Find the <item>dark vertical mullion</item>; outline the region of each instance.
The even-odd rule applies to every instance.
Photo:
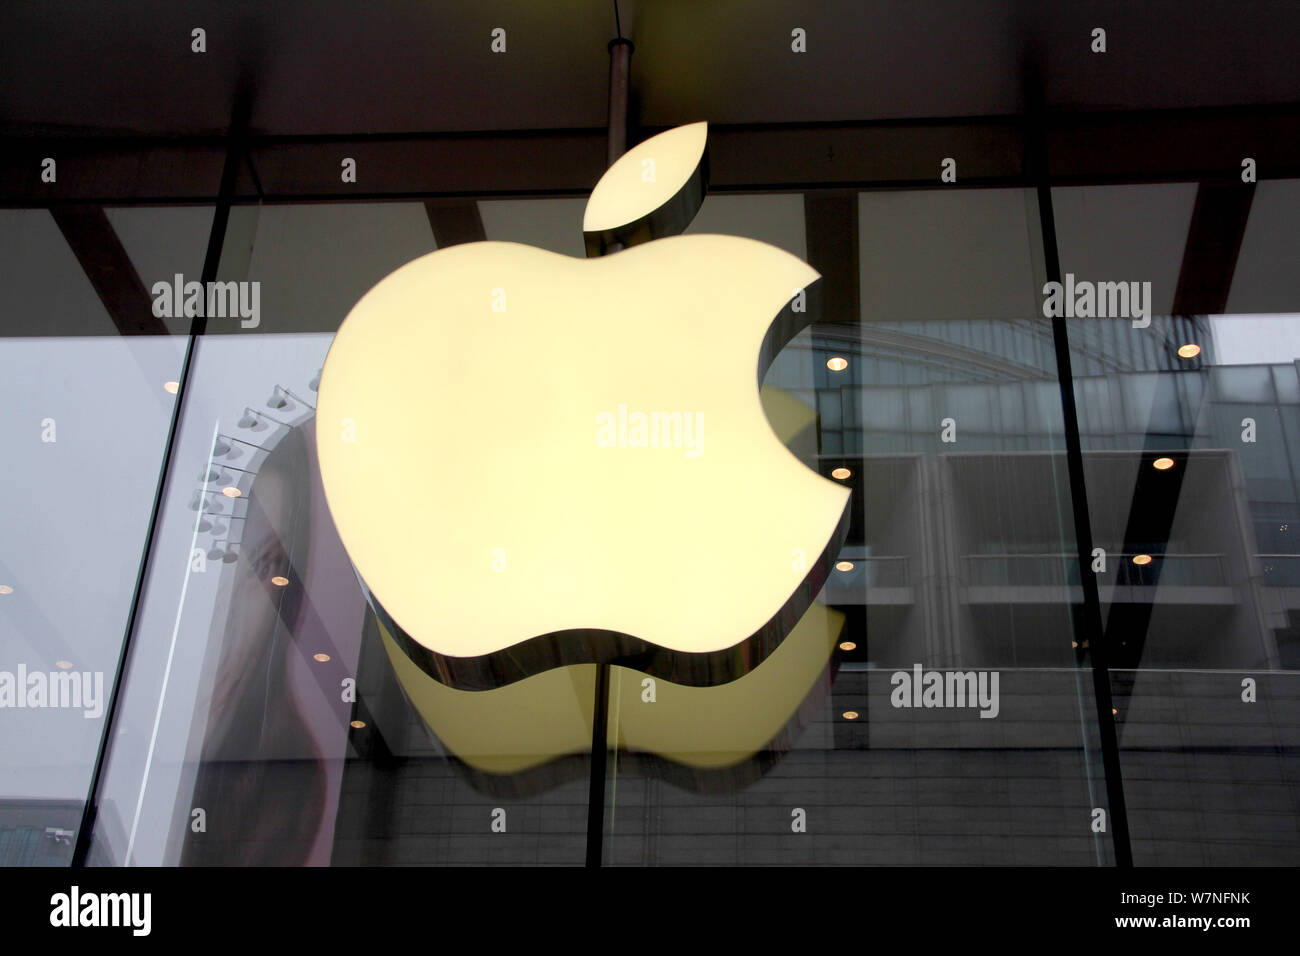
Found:
[[[595,697],[594,701],[585,864],[589,867],[600,867],[603,862],[603,843],[606,805],[608,741],[607,737],[610,664],[596,664]],[[611,166],[626,151],[629,116],[630,80],[630,58],[634,50],[632,42],[621,36],[621,25],[617,37],[607,45],[610,56],[607,166]],[[610,255],[622,248],[621,243],[613,243],[607,251]]]
[[[1083,599],[1083,631],[1075,661],[1090,661],[1109,813],[1108,830],[1111,835],[1116,866],[1129,869],[1133,863],[1114,716],[1110,678],[1097,581],[1091,565],[1093,544],[1067,328],[1063,315],[1051,319],[1058,378],[1062,402],[1070,492]],[[1040,116],[1039,122],[1031,123],[1026,158],[1036,190],[1046,276],[1049,282],[1061,282],[1061,274],[1047,157],[1046,132]]]
[[[606,663],[596,664],[596,672],[589,786],[588,820],[585,862],[586,867],[601,867],[603,862],[603,841],[605,818],[605,807],[606,779],[608,763],[608,710],[610,675],[610,665]]]
[[[858,327],[861,320],[860,260],[858,210],[858,194],[856,190],[824,190],[804,192],[804,211],[807,261],[822,277],[809,291],[810,310],[817,322]]]
[[[97,816],[97,803],[109,742],[113,737],[122,688],[151,559],[167,485],[167,480],[175,449],[197,340],[206,330],[206,316],[200,315],[193,318],[178,381],[179,385],[169,425],[145,539],[138,568],[130,607],[90,783],[84,804],[71,863],[73,867],[85,867],[89,852],[91,835]],[[219,266],[240,164],[244,153],[244,134],[247,128],[247,98],[242,96],[237,99],[227,142],[227,150],[201,276],[204,286],[215,280]]]

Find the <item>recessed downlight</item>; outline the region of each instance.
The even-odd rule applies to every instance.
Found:
[[[354,720],[350,722],[350,726],[354,729],[363,729],[366,725],[365,721],[359,720]]]
[[[163,385],[164,390],[170,394],[174,395],[178,393],[179,387],[179,382],[175,381],[166,381]]]
[[[270,580],[272,584],[278,587],[283,587],[289,585],[289,580],[287,577],[280,575],[275,575]]]
[[[1173,459],[1169,457],[1161,457],[1156,459],[1152,462],[1152,466],[1156,469],[1161,471],[1168,470],[1174,467],[1175,463]]]
[[[848,360],[840,356],[835,356],[828,359],[826,363],[827,368],[835,372],[843,371],[848,367]]]
[[[222,494],[229,498],[237,498],[242,496],[242,492],[237,486],[228,486],[222,489]]]
[[[855,566],[853,561],[844,560],[837,562],[835,566],[836,570],[843,572],[848,572],[853,570]]]
[[[329,662],[331,659],[330,655],[325,653],[318,653],[313,655],[314,660],[322,663]]]
[[[0,595],[8,595],[13,593],[13,588],[8,585],[0,585]]]
[[[861,715],[856,711],[849,710],[842,713],[843,719],[850,720],[856,720]]]
[[[839,649],[847,652],[855,650],[857,646],[855,642],[851,641],[844,641],[839,644]]]
[[[852,474],[851,470],[845,466],[835,467],[831,472],[831,476],[836,479],[841,480],[848,479]]]
[[[1201,346],[1194,343],[1189,343],[1181,346],[1177,349],[1177,354],[1181,357],[1187,359],[1194,358],[1201,353]]]
[[[62,670],[67,670],[73,667],[72,662],[65,660],[60,660],[55,662],[57,667]]]
[[[1153,560],[1152,555],[1145,553],[1136,554],[1132,559],[1132,563],[1139,566],[1143,566],[1151,564]]]

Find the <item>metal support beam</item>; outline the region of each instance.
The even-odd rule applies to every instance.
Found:
[[[1177,371],[1163,371],[1156,381],[1153,406],[1147,428],[1124,535],[1122,555],[1151,551],[1156,559],[1145,571],[1153,596],[1165,564],[1163,559],[1174,525],[1189,464],[1206,391],[1180,389],[1179,374],[1203,372],[1206,361],[1213,362],[1208,320],[1202,317],[1224,313],[1254,195],[1255,185],[1232,181],[1199,184],[1173,303],[1171,320],[1184,336],[1163,344]],[[1154,597],[1145,603],[1113,603],[1105,626],[1113,664],[1118,668],[1138,670],[1155,609]],[[1180,406],[1187,431],[1182,435],[1170,435],[1159,409]],[[1192,361],[1173,359],[1174,349],[1185,342],[1203,345],[1202,358]],[[1175,467],[1163,472],[1153,471],[1150,461],[1167,454],[1175,458]],[[1122,684],[1117,689],[1122,698],[1128,689]]]
[[[804,195],[805,232],[808,264],[819,272],[822,279],[810,288],[809,295],[815,307],[811,309],[818,322],[858,327],[860,320],[860,300],[858,194],[854,190],[811,191]]]
[[[593,713],[586,853],[586,866],[597,867],[602,866],[608,758],[608,698],[610,682],[610,664],[597,664]],[[620,36],[609,43],[610,63],[610,89],[607,148],[607,166],[612,165],[626,151],[630,73],[630,59],[633,48],[632,42]],[[619,251],[615,245],[608,252]]]
[[[426,200],[425,207],[437,248],[441,249],[460,244],[486,240],[486,235],[477,201],[472,199],[457,200]]]
[[[634,48],[631,41],[621,37],[609,41],[610,65],[607,158],[607,166],[611,166],[626,151],[627,143],[628,110],[630,83],[630,58]]]
[[[51,206],[52,216],[121,335],[154,334],[168,334],[166,324],[152,313],[152,300],[102,206]]]

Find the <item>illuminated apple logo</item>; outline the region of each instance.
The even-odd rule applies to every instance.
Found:
[[[321,374],[317,422],[322,478],[330,512],[374,609],[401,650],[425,673],[454,688],[489,689],[572,663],[616,663],[684,685],[730,682],[756,668],[784,639],[820,590],[847,526],[849,491],[809,470],[782,445],[764,415],[758,386],[774,355],[811,317],[789,306],[819,275],[781,249],[748,238],[678,234],[698,209],[704,192],[706,124],[698,123],[653,136],[609,168],[589,199],[583,226],[590,258],[577,259],[514,243],[482,242],[454,246],[416,259],[384,278],[360,300],[340,327]]]
[[[834,673],[834,650],[846,620],[843,614],[815,600],[763,664],[733,681],[716,686],[683,686],[619,666],[608,667],[606,750],[618,752],[617,773],[634,773],[665,780],[690,790],[715,794],[733,791],[756,781],[781,759],[810,720],[821,713]],[[380,624],[377,629],[394,673],[408,699],[456,767],[477,791],[510,799],[541,792],[589,774],[600,682],[596,664],[583,664],[557,668],[490,690],[460,690],[442,684],[416,666]],[[760,393],[767,418],[784,445],[806,462],[816,458],[816,412],[795,395],[765,384]]]

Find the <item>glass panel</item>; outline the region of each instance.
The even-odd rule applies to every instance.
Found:
[[[1054,191],[1063,269],[1081,281],[1150,283],[1149,316],[1117,314],[1069,319],[1094,543],[1107,553],[1099,579],[1134,860],[1137,865],[1253,865],[1293,863],[1300,843],[1294,810],[1300,798],[1294,756],[1300,728],[1297,634],[1297,479],[1300,449],[1300,316],[1300,293],[1293,264],[1300,245],[1297,181],[1263,182],[1255,189],[1189,184],[1061,189]]]
[[[0,287],[6,304],[0,343],[0,441],[5,451],[0,481],[0,666],[0,693],[4,730],[0,737],[0,865],[61,865],[69,863],[103,733],[149,523],[186,347],[185,337],[119,333],[126,325],[153,320],[146,284],[158,273],[199,272],[211,215],[207,207],[109,209],[80,207],[76,210],[0,210]],[[166,244],[141,241],[152,234],[170,238]]]
[[[1093,832],[1093,808],[1107,811],[1089,672],[1077,668],[1074,618],[1080,599],[1050,323],[1038,318],[1034,195],[1017,190],[866,193],[846,198],[861,244],[842,260],[816,257],[844,242],[811,223],[808,243],[825,284],[822,320],[787,344],[765,377],[769,418],[783,434],[772,392],[782,393],[805,411],[808,429],[787,431],[788,448],[825,476],[836,474],[854,491],[848,537],[821,595],[776,652],[748,675],[715,688],[684,688],[615,667],[611,683],[605,862],[613,864],[798,864],[1109,863],[1114,857],[1108,833]],[[758,214],[716,223],[713,230],[746,235]],[[831,322],[845,288],[861,312]],[[758,208],[790,197],[748,197]],[[827,366],[835,357],[848,360],[841,372]]]
[[[261,322],[246,331],[232,320],[198,342],[119,718],[102,790],[90,862],[104,864],[238,865],[580,863],[584,853],[594,667],[542,676],[494,695],[449,689],[417,670],[376,624],[321,493],[314,389],[334,331],[354,302],[385,274],[434,248],[430,220],[422,203],[236,208],[223,257],[222,280],[260,282]],[[529,732],[546,722],[560,737],[534,740]]]
[[[634,668],[574,665],[489,692],[453,690],[420,673],[372,616],[322,500],[316,454],[315,383],[338,322],[379,277],[433,248],[440,211],[417,202],[235,208],[219,279],[258,284],[259,315],[251,328],[227,315],[196,345],[92,843],[91,863],[580,863],[592,851],[607,863],[1114,863],[1113,827],[1084,619],[1051,326],[1046,319],[1035,194],[1013,189],[710,197],[692,230],[751,236],[810,260],[824,276],[807,300],[814,322],[782,348],[764,378],[763,407],[791,454],[854,492],[846,540],[816,600],[772,655],[743,677],[711,688],[652,682]],[[1138,863],[1282,861],[1294,855],[1295,670],[1300,648],[1289,591],[1300,588],[1296,465],[1300,436],[1300,324],[1295,286],[1271,258],[1289,242],[1272,205],[1296,194],[1284,186],[1255,194],[1218,311],[1181,316],[1192,293],[1182,273],[1199,241],[1196,185],[1058,189],[1061,269],[1081,282],[1150,281],[1124,317],[1068,319],[1092,535],[1104,554],[1100,593],[1133,850]],[[11,337],[0,350],[13,400],[11,447],[31,444],[29,467],[10,476],[10,499],[72,500],[71,480],[89,475],[90,517],[49,533],[39,512],[9,514],[4,539],[34,554],[30,581],[6,551],[6,613],[24,615],[16,634],[57,633],[85,638],[57,659],[95,664],[111,684],[172,400],[156,383],[180,379],[182,337],[84,337],[121,325],[47,213],[10,213],[15,256],[4,278],[25,321],[46,308],[61,348]],[[58,765],[7,740],[23,784],[10,792],[0,844],[17,862],[66,861],[102,723],[62,727],[68,758]],[[106,214],[143,286],[199,271],[201,216],[193,210],[109,210]],[[453,217],[458,231],[579,254],[572,235],[580,200],[463,204]],[[52,473],[21,422],[65,419],[70,395],[96,437]],[[49,589],[63,567],[104,589],[86,606]],[[69,279],[46,286],[21,250],[67,268]],[[589,743],[603,720],[607,745],[603,779]],[[603,804],[587,805],[592,768],[604,783]],[[108,461],[127,483],[94,482]],[[92,576],[106,553],[118,579]]]

